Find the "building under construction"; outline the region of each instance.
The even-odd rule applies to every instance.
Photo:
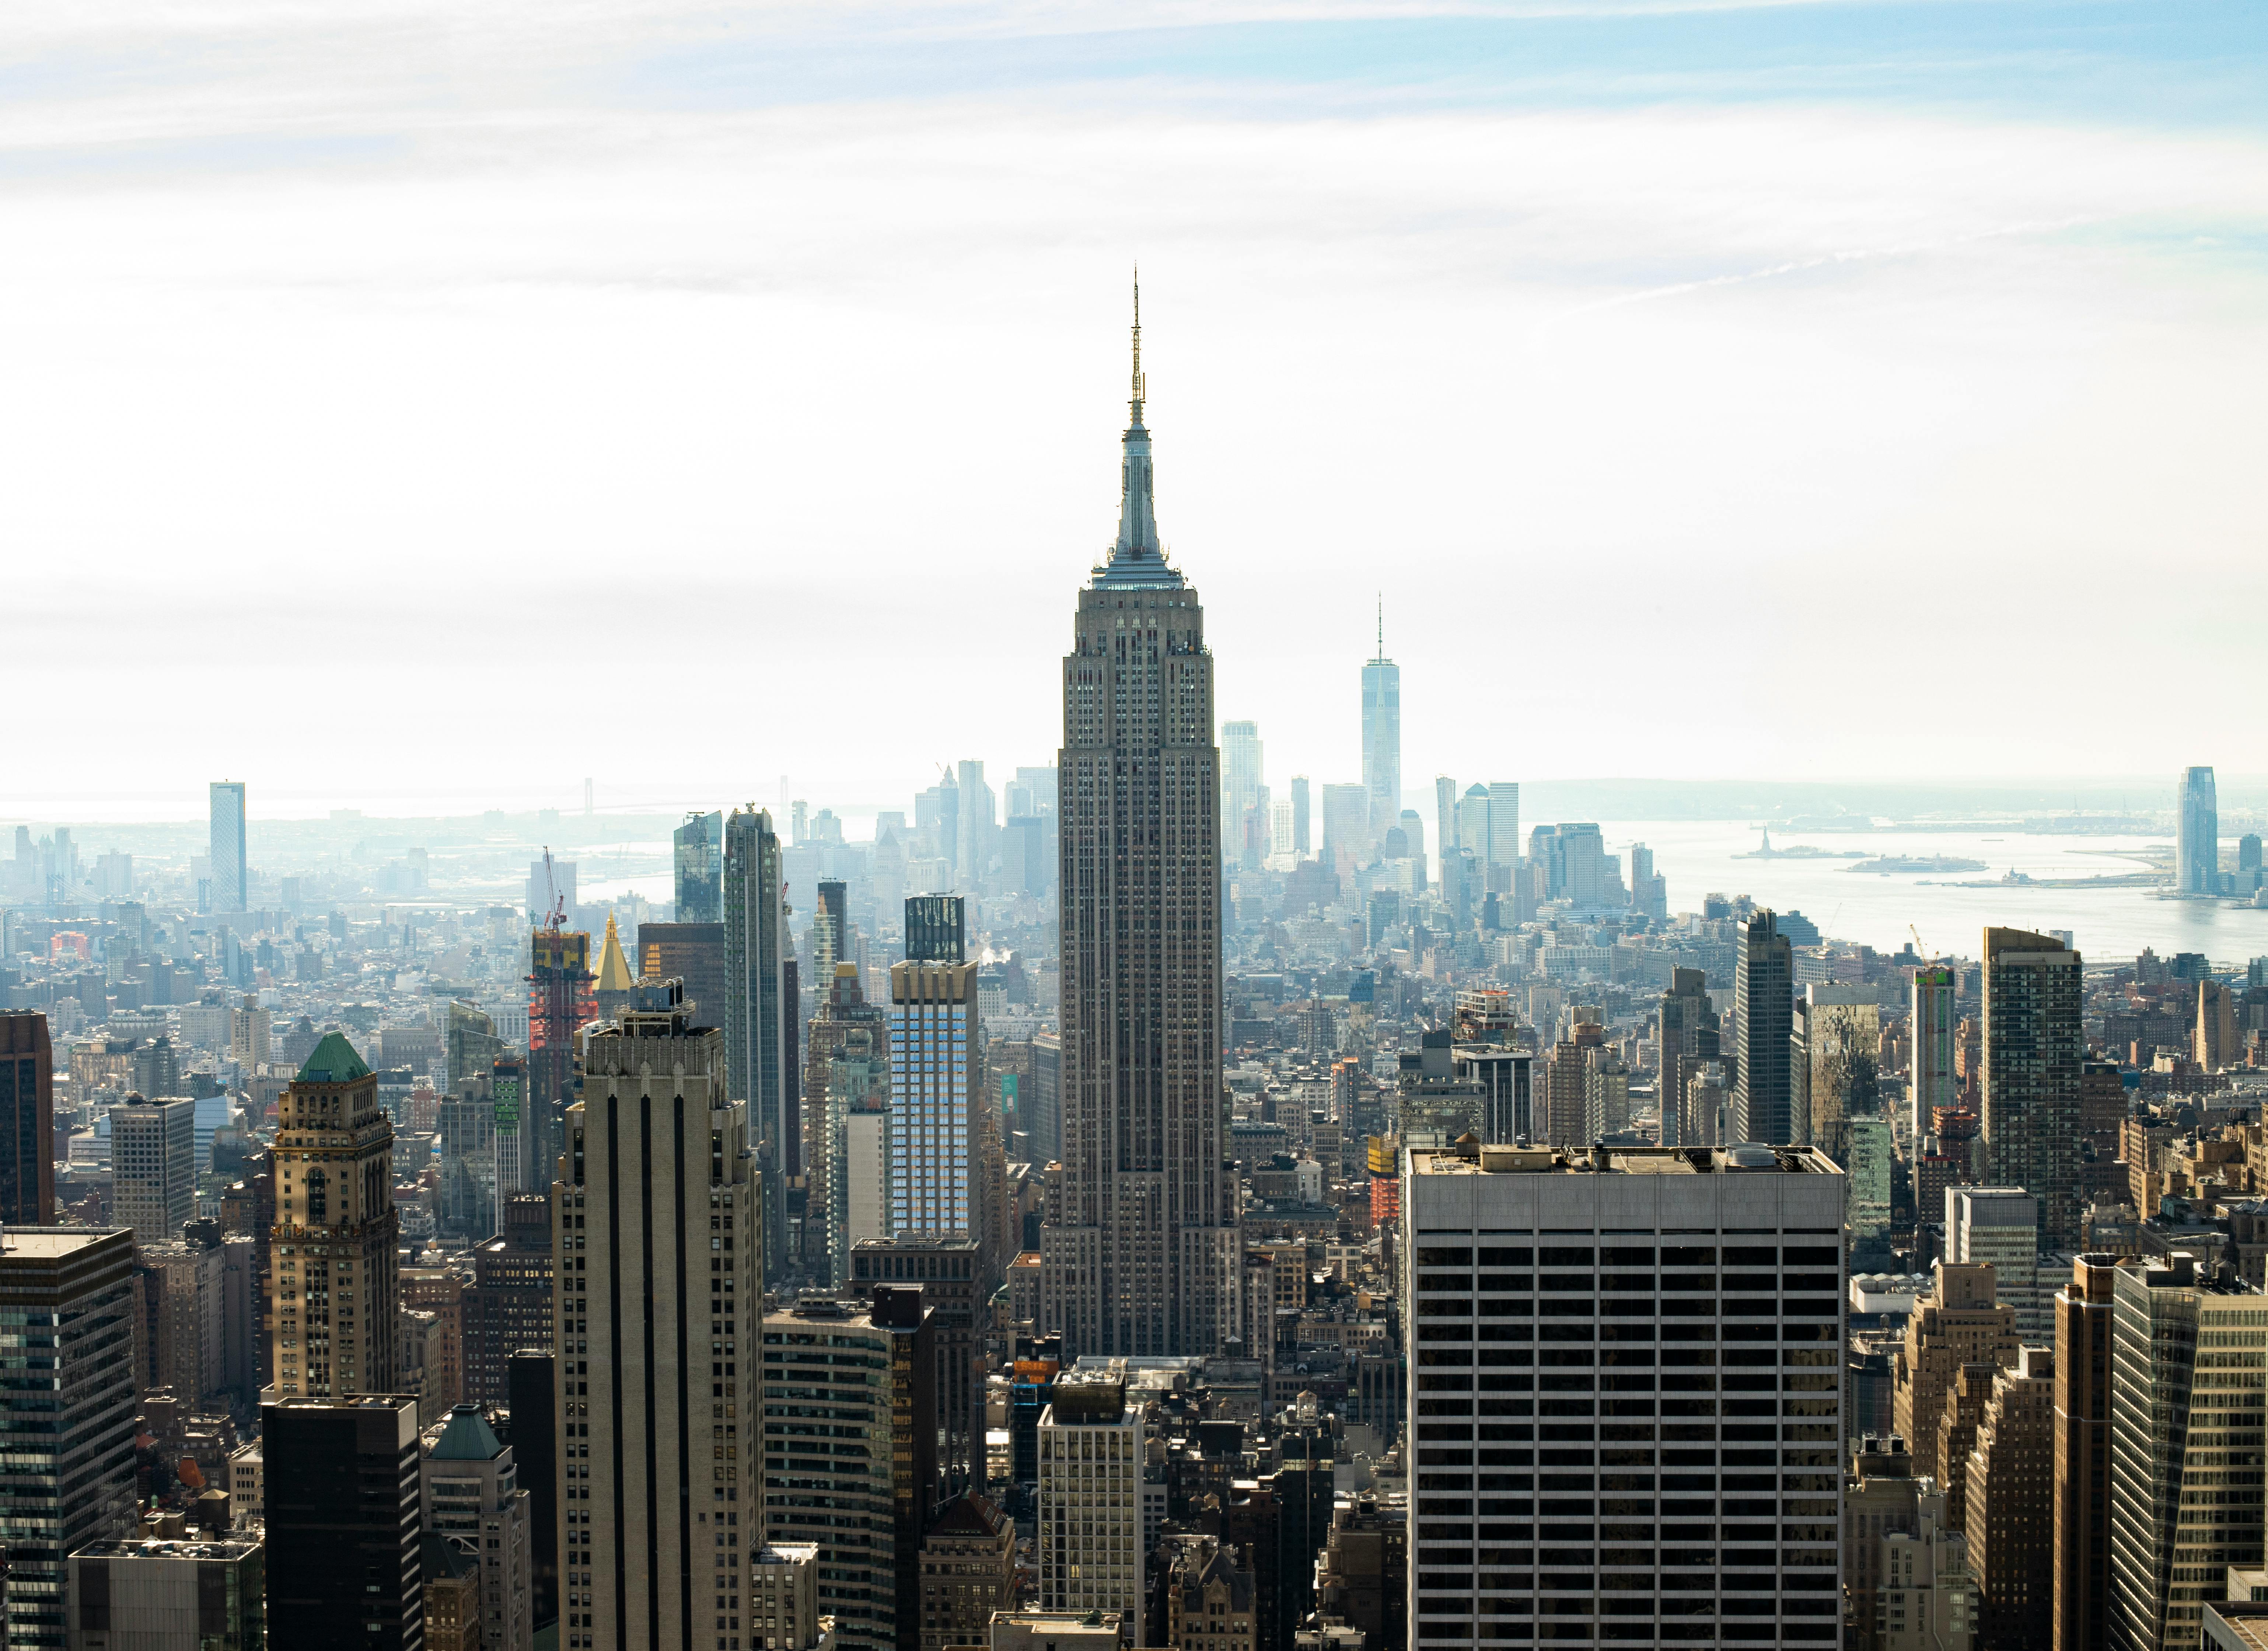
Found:
[[[538,1182],[547,1187],[549,1182],[549,1169],[556,1155],[560,1117],[575,1098],[576,1038],[578,1028],[596,1016],[588,932],[563,930],[555,925],[532,932],[526,1109],[530,1122],[541,1124],[546,1138],[538,1146]]]

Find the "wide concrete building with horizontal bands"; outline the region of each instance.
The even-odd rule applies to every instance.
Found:
[[[1497,1640],[1832,1645],[1839,1639],[1844,1173],[1813,1147],[1646,1148],[1483,1146],[1469,1139],[1454,1151],[1409,1153],[1402,1168],[1412,1470],[1408,1642],[1414,1651]]]

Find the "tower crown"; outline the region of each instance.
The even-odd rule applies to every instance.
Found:
[[[1165,559],[1156,525],[1151,439],[1143,417],[1147,384],[1141,363],[1138,269],[1134,282],[1129,425],[1123,437],[1121,524],[1108,563],[1094,570],[1094,585],[1109,587],[1181,587],[1185,580]]]

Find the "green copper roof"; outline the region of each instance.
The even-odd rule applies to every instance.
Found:
[[[431,1459],[454,1461],[490,1461],[499,1456],[504,1447],[476,1407],[468,1404],[454,1407],[447,1422],[431,1453]]]
[[[325,1034],[297,1074],[300,1082],[345,1083],[370,1076],[371,1071],[342,1034],[335,1031]]]

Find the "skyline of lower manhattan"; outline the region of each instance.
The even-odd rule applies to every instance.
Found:
[[[2245,705],[2268,575],[2258,554],[2264,35],[2217,8],[1581,0],[1560,5],[958,6],[227,7],[26,9],[8,21],[9,583],[17,736],[0,799],[0,1403],[11,1446],[0,1641],[70,1651],[2173,1651],[2268,1644],[2268,733]]]

